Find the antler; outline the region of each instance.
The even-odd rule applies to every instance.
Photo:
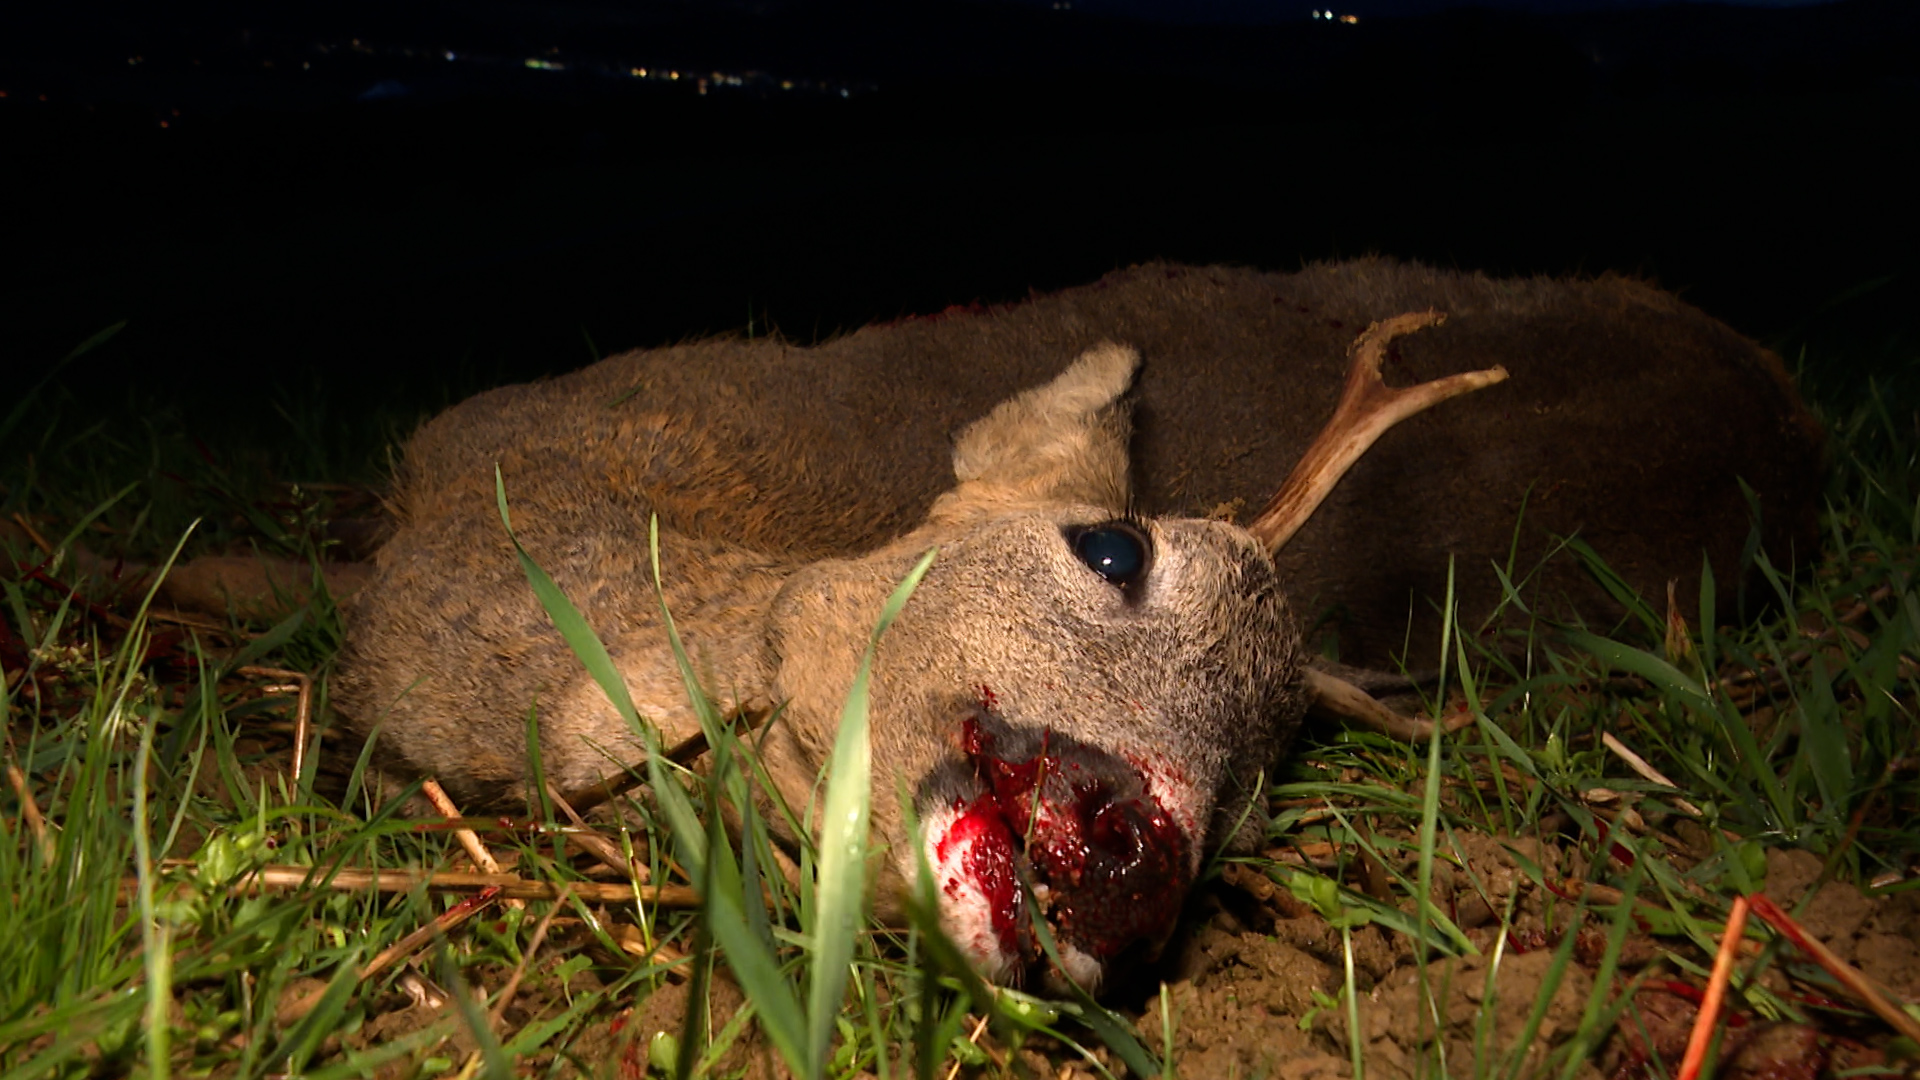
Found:
[[[1338,408],[1248,530],[1274,553],[1284,546],[1320,505],[1345,473],[1376,440],[1396,423],[1448,399],[1501,382],[1509,376],[1504,366],[1458,374],[1401,390],[1385,386],[1380,371],[1387,344],[1396,338],[1444,321],[1445,313],[1431,311],[1402,314],[1370,325],[1349,347],[1353,359]]]

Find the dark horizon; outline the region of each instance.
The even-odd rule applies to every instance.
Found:
[[[109,384],[352,386],[501,381],[579,366],[591,353],[749,328],[807,342],[877,321],[1085,283],[1116,267],[1156,259],[1293,268],[1305,261],[1377,253],[1503,274],[1623,272],[1651,278],[1787,353],[1848,354],[1857,365],[1909,363],[1920,233],[1903,163],[1920,156],[1920,84],[1907,61],[1920,37],[1917,5],[1865,0],[1779,9],[1698,4],[1554,15],[1475,10],[1351,25],[1161,26],[1019,6],[946,3],[905,12],[861,0],[775,5],[744,29],[690,21],[640,32],[585,19],[611,5],[542,9],[585,20],[570,26],[487,20],[502,7],[324,7],[325,22],[307,28],[296,5],[242,35],[213,4],[215,32],[181,22],[133,56],[112,54],[139,24],[87,32],[20,65],[20,37],[0,35],[0,133],[19,156],[0,184],[11,207],[0,314],[9,352],[40,368],[115,320],[130,326],[88,369]],[[643,46],[688,54],[681,79],[634,76]],[[385,28],[335,39],[362,15]]]
[[[1070,71],[1200,74],[1226,85],[1286,77],[1249,60],[1264,47],[1352,50],[1355,37],[1438,33],[1437,52],[1463,23],[1484,22],[1536,36],[1512,45],[1568,44],[1604,66],[1607,52],[1671,60],[1688,54],[1733,53],[1740,62],[1762,65],[1787,57],[1827,58],[1837,53],[1885,60],[1884,77],[1915,85],[1892,45],[1920,31],[1920,14],[1902,0],[1354,0],[1278,4],[1271,0],[939,0],[906,10],[874,0],[751,0],[699,4],[678,0],[645,3],[585,2],[529,9],[500,0],[450,7],[433,3],[293,2],[268,6],[211,0],[159,10],[124,0],[94,2],[0,14],[0,77],[14,93],[33,93],[49,80],[90,101],[135,97],[166,63],[189,64],[246,53],[258,58],[313,59],[356,42],[416,59],[484,55],[517,64],[550,55],[621,69],[629,65],[757,71],[782,78],[878,84],[987,77],[1055,63]]]

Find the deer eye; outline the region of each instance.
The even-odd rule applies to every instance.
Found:
[[[1066,532],[1066,538],[1076,557],[1086,566],[1115,586],[1125,590],[1138,586],[1145,579],[1152,565],[1153,551],[1151,540],[1140,527],[1124,520],[1115,520],[1095,525],[1069,528]]]

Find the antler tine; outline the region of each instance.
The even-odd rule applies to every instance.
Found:
[[[1389,343],[1396,338],[1444,321],[1446,314],[1436,311],[1406,313],[1371,324],[1349,347],[1353,358],[1338,408],[1248,530],[1273,553],[1277,553],[1319,507],[1345,473],[1377,439],[1396,423],[1444,401],[1506,380],[1508,373],[1503,366],[1458,374],[1407,388],[1388,388],[1379,372]]]

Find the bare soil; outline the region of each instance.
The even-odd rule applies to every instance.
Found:
[[[1554,955],[1575,904],[1533,884],[1519,869],[1515,849],[1549,873],[1582,860],[1531,841],[1462,833],[1463,865],[1436,874],[1435,897],[1483,951],[1480,955],[1418,963],[1407,939],[1368,925],[1353,940],[1362,1050],[1368,1077],[1428,1076],[1437,1049],[1454,1077],[1484,1075],[1491,1060],[1507,1075],[1540,1075],[1550,1053],[1577,1035],[1606,946],[1595,925],[1578,930],[1571,963],[1545,1002]],[[1344,962],[1340,934],[1283,889],[1260,887],[1264,877],[1237,871],[1215,897],[1213,913],[1185,943],[1171,997],[1176,1019],[1175,1062],[1182,1077],[1348,1076],[1349,1029],[1344,1005],[1337,1005]],[[1884,1064],[1885,1028],[1850,1008],[1839,991],[1801,981],[1819,976],[1789,951],[1763,977],[1763,983],[1807,1014],[1807,1023],[1776,1021],[1736,1010],[1719,1055],[1721,1077],[1822,1077]],[[1798,918],[1810,933],[1901,998],[1920,997],[1920,892],[1868,897],[1850,885],[1820,881],[1822,862],[1806,851],[1770,851],[1765,893],[1789,911],[1807,901]],[[1628,934],[1615,975],[1615,994],[1640,978],[1633,1003],[1601,1037],[1599,1051],[1577,1074],[1623,1080],[1668,1075],[1677,1067],[1695,1018],[1701,980],[1680,972],[1668,951],[1704,967],[1712,963],[1678,938],[1656,938],[1637,929]],[[1512,903],[1515,930],[1496,954],[1495,915]],[[1160,1016],[1149,1009],[1138,1032],[1151,1047],[1160,1045]]]

